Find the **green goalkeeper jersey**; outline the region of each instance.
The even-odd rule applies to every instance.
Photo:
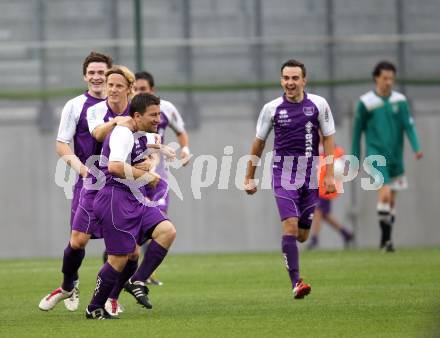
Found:
[[[404,131],[407,135],[414,152],[420,151],[420,148],[416,131],[414,125],[414,121],[411,115],[408,103],[406,98],[403,94],[393,91],[389,97],[382,97],[378,95],[373,90],[361,96],[357,106],[353,129],[352,153],[361,160],[361,151],[360,142],[363,131],[365,132],[366,156],[373,155],[384,155],[388,164],[403,165]]]

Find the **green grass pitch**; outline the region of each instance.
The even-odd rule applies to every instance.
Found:
[[[124,291],[120,299],[125,308],[120,320],[110,321],[91,321],[84,318],[84,309],[91,297],[100,259],[87,257],[80,271],[81,281],[81,310],[70,314],[61,303],[53,310],[46,313],[37,309],[40,298],[60,284],[60,260],[0,260],[0,337],[244,337],[440,337],[440,248],[400,249],[395,254],[385,254],[375,250],[301,252],[301,276],[312,285],[312,293],[303,300],[293,300],[281,253],[212,254],[206,255],[170,255],[159,270],[159,275],[165,286],[149,288],[154,309],[150,311],[142,308]]]

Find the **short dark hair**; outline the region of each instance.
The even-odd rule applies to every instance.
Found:
[[[146,111],[149,106],[156,105],[160,105],[160,98],[154,95],[147,93],[142,93],[135,95],[130,104],[129,113],[131,117],[133,117],[135,112],[139,112],[142,116]]]
[[[305,65],[301,62],[297,60],[293,59],[290,59],[283,63],[281,67],[281,75],[282,73],[284,68],[287,67],[297,67],[301,68],[303,76],[304,77],[306,77],[306,69]]]
[[[140,71],[142,72],[137,72],[135,75],[135,79],[137,80],[142,79],[146,80],[149,84],[152,89],[155,85],[155,83],[154,78],[152,74],[146,71]]]
[[[83,63],[83,75],[86,75],[88,65],[93,62],[99,62],[104,63],[106,64],[108,69],[112,68],[113,62],[112,57],[108,55],[93,51],[85,58],[85,59]]]
[[[373,78],[375,78],[381,75],[382,70],[394,71],[392,72],[396,73],[397,71],[396,66],[392,63],[388,61],[380,61],[380,62],[376,64],[372,73]]]

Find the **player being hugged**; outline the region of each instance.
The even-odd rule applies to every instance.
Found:
[[[155,184],[161,178],[157,175],[134,166],[144,161],[143,156],[148,147],[148,140],[146,134],[138,136],[135,132],[143,132],[155,133],[160,122],[160,99],[150,94],[139,94],[133,98],[129,112],[133,119],[135,133],[126,126],[117,126],[106,138],[103,145],[100,168],[105,175],[106,179],[105,185],[97,194],[93,204],[94,212],[102,227],[108,260],[99,271],[97,278],[96,287],[91,301],[86,310],[86,317],[90,319],[100,319],[117,318],[110,315],[104,308],[106,302],[115,286],[122,280],[122,275],[131,254],[139,251],[139,246],[148,239],[152,240],[139,267],[125,285],[125,289],[133,295],[140,304],[147,308],[152,308],[148,295],[148,290],[144,282],[161,263],[165,257],[176,236],[176,231],[173,225],[161,211],[158,207],[148,206],[133,193],[131,184],[138,185],[140,180],[148,184]]]

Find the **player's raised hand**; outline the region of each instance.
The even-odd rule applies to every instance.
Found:
[[[252,195],[256,193],[257,191],[257,187],[255,183],[254,179],[250,178],[245,178],[244,185],[244,189],[248,195]]]
[[[424,155],[423,152],[419,151],[414,154],[416,155],[414,155],[416,160],[422,159]]]

